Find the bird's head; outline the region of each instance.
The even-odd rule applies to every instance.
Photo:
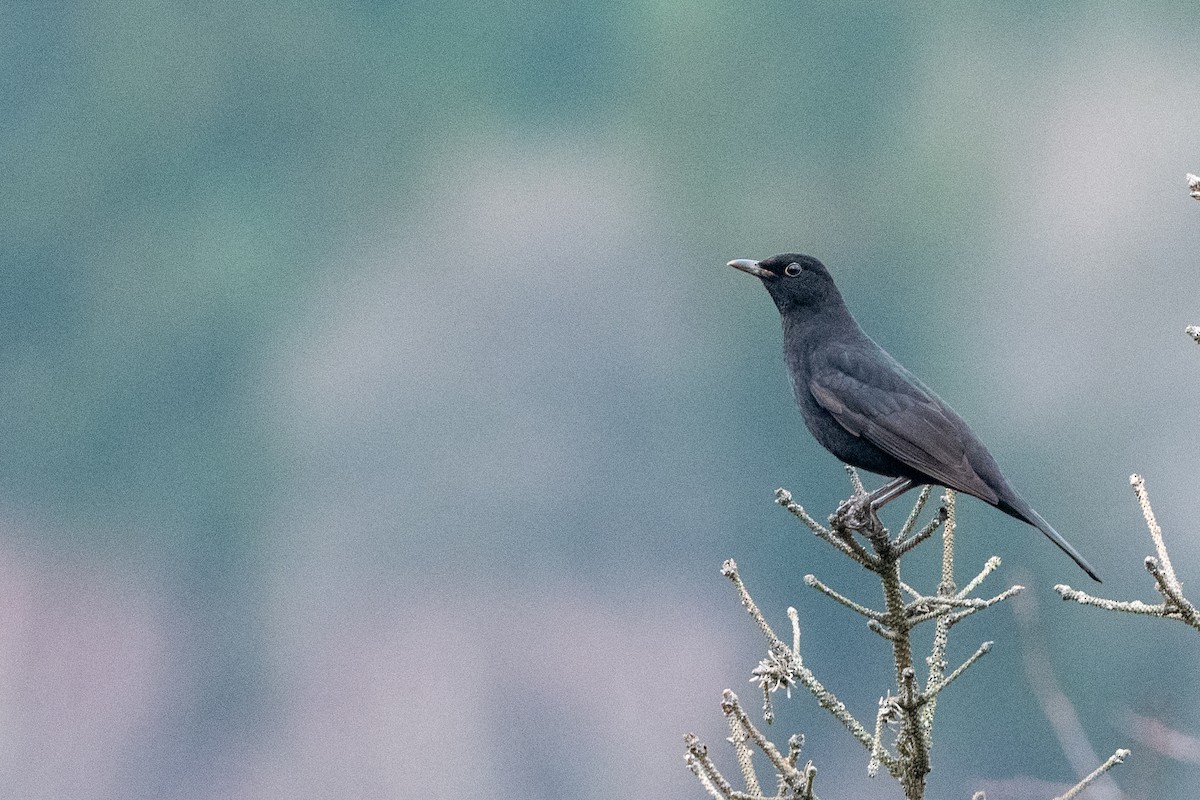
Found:
[[[841,305],[842,299],[830,275],[822,263],[814,257],[788,252],[759,261],[740,259],[727,262],[729,266],[760,278],[781,312],[812,310],[832,304]]]

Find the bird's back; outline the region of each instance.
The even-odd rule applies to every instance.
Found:
[[[827,450],[846,463],[888,477],[908,477],[920,483],[933,483],[970,494],[992,504],[1012,492],[990,455],[963,419],[907,369],[862,331],[857,324],[823,327],[810,324],[788,325],[785,319],[785,349],[794,392],[808,429]]]

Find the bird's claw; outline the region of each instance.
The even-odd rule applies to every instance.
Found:
[[[830,522],[836,530],[843,530],[848,533],[875,530],[882,526],[878,517],[870,494],[857,494],[842,502],[830,517]]]

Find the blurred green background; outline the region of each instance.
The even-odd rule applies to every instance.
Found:
[[[782,369],[777,316],[763,289],[723,263],[797,249],[826,261],[864,328],[968,418],[1016,485],[1103,573],[1108,596],[1155,599],[1140,561],[1152,550],[1126,479],[1144,472],[1185,584],[1200,568],[1194,538],[1200,351],[1181,331],[1199,321],[1200,205],[1188,198],[1183,173],[1200,171],[1199,28],[1193,3],[434,2],[213,2],[197,5],[151,2],[11,2],[0,5],[0,204],[0,789],[6,796],[71,798],[566,797],[702,797],[682,758],[685,730],[723,750],[719,695],[727,685],[755,704],[748,676],[764,648],[718,568],[734,556],[761,605],[782,628],[789,603],[801,609],[807,663],[865,720],[889,683],[889,657],[856,618],[802,586],[808,571],[866,601],[879,591],[770,502],[782,484],[821,517],[849,492],[840,466],[804,432]],[[994,638],[994,651],[941,700],[930,797],[1050,797],[1075,776],[1023,666],[1029,660],[1055,676],[1099,758],[1128,745],[1136,755],[1115,777],[1132,796],[1193,797],[1200,757],[1161,727],[1198,737],[1200,639],[1176,623],[1119,617],[1060,603],[1050,587],[1083,576],[1036,532],[969,499],[961,503],[961,573],[996,553],[1006,561],[991,588],[1027,583],[1036,615],[1026,635],[1008,608],[956,628],[952,661]],[[805,730],[823,797],[899,797],[891,782],[865,778],[865,753],[804,696],[780,702],[777,739]],[[913,557],[913,579],[933,573],[933,550]]]

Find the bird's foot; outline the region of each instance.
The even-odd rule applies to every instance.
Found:
[[[854,532],[868,532],[882,528],[882,524],[877,514],[872,495],[863,493],[855,495],[841,503],[829,519],[831,524],[835,530],[843,531],[848,535]]]

